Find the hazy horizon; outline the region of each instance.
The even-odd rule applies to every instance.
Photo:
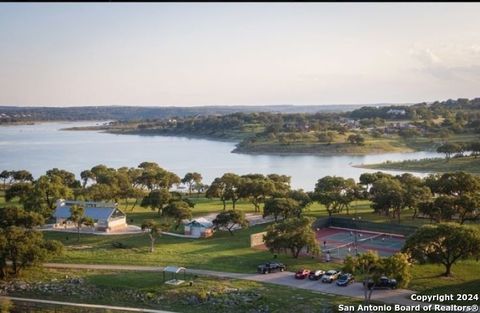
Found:
[[[480,21],[477,17],[480,3],[62,3],[0,3],[0,106],[150,106],[165,107],[216,106],[306,105],[407,104],[461,98],[474,98],[480,96],[477,91],[480,81]]]
[[[41,107],[58,108],[88,107],[133,107],[156,108],[166,108],[170,107],[175,108],[207,107],[265,107],[288,106],[300,107],[309,106],[359,106],[363,105],[367,106],[384,105],[412,105],[418,103],[401,103],[393,102],[391,103],[336,103],[332,104],[328,103],[322,104],[238,104],[234,104],[202,105],[204,104],[198,105],[185,106],[179,105],[134,105],[130,104],[112,105],[107,104],[97,105],[93,104],[93,105],[44,105],[18,105],[0,104],[0,107],[22,107],[41,108]],[[440,100],[446,100],[445,98]],[[428,103],[430,101],[424,101]]]

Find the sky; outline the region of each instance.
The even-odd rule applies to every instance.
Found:
[[[46,106],[122,105],[157,106],[258,105],[293,104],[297,105],[406,103],[463,98],[480,97],[480,3],[166,3],[0,3],[0,105]]]

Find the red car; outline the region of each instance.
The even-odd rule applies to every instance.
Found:
[[[309,276],[309,275],[311,271],[307,269],[302,269],[298,271],[295,274],[295,278],[298,279],[304,279]]]

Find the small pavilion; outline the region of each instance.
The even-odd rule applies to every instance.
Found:
[[[170,266],[168,266],[163,269],[163,282],[167,284],[174,285],[179,285],[185,282],[186,276],[186,268],[182,267]],[[181,280],[177,279],[177,275],[183,272],[183,280]],[[170,280],[166,280],[168,275],[169,276]]]

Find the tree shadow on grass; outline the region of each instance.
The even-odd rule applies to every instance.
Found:
[[[475,280],[454,284],[449,284],[442,286],[430,288],[423,291],[422,294],[457,294],[455,293],[462,294],[477,294],[480,289],[480,279]],[[471,299],[470,302],[468,299],[464,300],[457,300],[455,296],[453,301],[446,301],[442,304],[460,304],[462,305],[477,304],[478,300]]]

